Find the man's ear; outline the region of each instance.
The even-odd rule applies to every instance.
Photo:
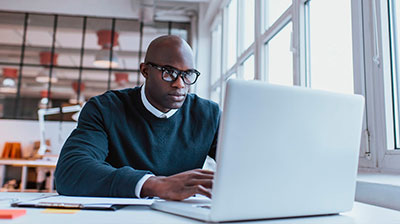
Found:
[[[148,77],[148,67],[145,63],[141,63],[140,66],[140,71],[141,73],[144,77],[146,80]]]

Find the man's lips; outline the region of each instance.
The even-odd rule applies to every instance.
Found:
[[[169,93],[171,94],[167,94],[175,101],[183,101],[185,98],[186,94],[178,93]]]

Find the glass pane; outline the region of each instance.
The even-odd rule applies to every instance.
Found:
[[[220,97],[221,89],[219,85],[216,89],[211,92],[211,100],[219,104],[220,102]]]
[[[1,31],[0,40],[0,62],[13,63],[19,63],[21,54],[21,46],[23,41],[24,23],[25,15],[21,13],[12,13],[0,12],[0,27]]]
[[[267,71],[269,83],[285,85],[293,85],[293,58],[292,53],[290,50],[290,41],[292,29],[292,23],[290,22],[277,34],[268,42],[266,46],[267,62]]]
[[[80,67],[80,58],[82,43],[82,36],[83,18],[79,17],[59,16],[57,26],[55,49],[56,54],[58,54],[57,59],[57,64],[61,66],[67,66]]]
[[[227,79],[226,78],[222,85],[222,97],[220,105],[221,105],[221,108],[223,108],[223,106],[226,90],[226,85],[228,80],[231,79],[236,79],[237,77],[237,73],[235,73],[231,74]]]
[[[145,52],[146,52],[147,49],[152,40],[160,36],[167,35],[168,35],[168,23],[162,22],[157,22],[152,26],[144,26],[143,29],[143,40],[142,51]],[[144,55],[143,53],[143,57],[144,59]],[[139,46],[139,41],[138,44]]]
[[[393,148],[398,150],[400,147],[400,127],[399,116],[400,86],[399,66],[400,66],[399,50],[400,42],[399,36],[400,24],[400,5],[398,1],[391,0],[389,5],[391,8],[390,12],[392,17],[390,22],[391,26],[391,31],[390,29],[391,36],[391,40],[392,72],[395,74],[392,74],[392,78],[393,86],[392,84],[393,92],[393,110],[391,105],[386,105],[386,110],[393,111],[393,118],[387,118],[388,127],[390,127],[394,120],[394,132],[395,142],[392,136],[388,136],[388,145],[389,149],[393,149]]]
[[[254,69],[254,55],[251,55],[245,62],[244,60],[243,67],[243,78],[246,80],[253,80],[255,78]]]
[[[19,66],[1,65],[0,66],[0,74],[1,72],[0,81],[0,118],[12,118],[14,115],[15,100],[17,91],[18,80],[19,70]]]
[[[241,52],[242,52],[248,48],[254,41],[254,36],[255,8],[255,1],[253,0],[241,0],[240,3],[242,7],[240,7],[241,13],[240,11],[241,17],[241,25],[242,29],[240,33],[241,35],[242,33],[242,39],[241,44],[242,42]]]
[[[138,81],[138,73],[136,72],[118,72],[114,71],[112,75],[112,82],[111,89],[120,89],[131,88],[133,87],[142,85],[144,81],[144,78],[141,74]]]
[[[221,53],[222,49],[221,42],[222,35],[221,30],[221,24],[219,24],[216,29],[212,32],[212,36],[211,59],[211,81],[212,85],[214,83],[220,78],[221,74]]]
[[[119,68],[124,69],[139,69],[139,45],[140,41],[139,39],[140,35],[139,30],[140,32],[140,25],[138,21],[128,20],[116,20],[116,31],[119,35],[118,40],[118,45],[114,48],[114,53],[118,55],[119,60],[120,64]]]
[[[29,64],[40,64],[40,53],[45,52],[51,52],[51,50],[53,39],[53,32],[54,16],[45,15],[41,15],[31,14],[29,17],[29,21],[27,29],[26,40],[24,63]]]
[[[312,88],[327,90],[345,93],[353,93],[353,76],[352,53],[351,2],[347,0],[340,0],[336,1],[311,1],[308,3],[310,40],[310,71],[309,75]],[[340,11],[340,16],[336,13]]]
[[[268,29],[292,4],[292,0],[264,0],[265,12],[265,29]]]
[[[78,85],[75,86],[75,88],[73,83],[78,81],[79,77],[79,70],[75,69],[54,69],[52,75],[56,75],[57,79],[57,82],[53,83],[51,92],[52,92],[53,107],[60,106],[64,106],[68,104],[75,104],[77,99],[77,89]],[[84,97],[85,84],[82,80],[81,89],[81,97]],[[53,101],[57,99],[57,102]]]
[[[18,108],[16,114],[17,118],[22,119],[20,118],[27,119],[37,119],[37,110],[39,109],[39,105],[41,97],[41,92],[46,91],[47,93],[48,87],[48,83],[37,82],[36,79],[39,74],[45,70],[39,66],[24,66],[23,68],[21,81],[20,98],[17,106]],[[46,73],[45,77],[48,77],[50,74]],[[50,102],[49,106],[51,107],[52,105]],[[49,72],[48,68],[46,71]]]
[[[171,33],[172,35],[176,35],[189,42],[189,41],[190,23],[178,23],[174,22],[173,24],[172,22],[172,26]]]
[[[98,58],[103,58],[109,61],[110,57],[111,36],[112,24],[112,19],[88,18],[87,21],[85,37],[85,42],[84,49],[85,47],[83,62],[83,67],[97,67],[94,63],[97,55]],[[104,34],[96,34],[101,31],[105,31]],[[108,66],[103,65],[102,68],[108,69]],[[99,39],[99,35],[102,36],[100,41]],[[114,51],[116,44],[114,41]],[[106,34],[108,30],[108,35]]]
[[[227,32],[226,32],[228,40],[227,47],[227,69],[231,68],[235,63],[236,62],[237,52],[237,0],[231,0],[230,4],[228,5],[227,12],[228,13],[227,20]]]
[[[94,96],[99,95],[107,91],[108,85],[109,72],[107,71],[88,70],[84,70],[82,73],[82,80],[85,84],[85,90],[84,92],[85,98],[89,98]]]
[[[125,88],[132,88],[137,86],[141,86],[144,82],[145,80],[144,76],[139,72],[141,71],[133,72],[128,72],[129,76],[129,81],[125,86]],[[113,72],[116,73],[118,72]],[[143,60],[144,62],[144,59]]]

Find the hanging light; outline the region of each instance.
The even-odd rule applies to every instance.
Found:
[[[75,93],[78,94],[78,87],[80,87],[80,93],[79,98],[77,101],[77,97],[72,97],[69,101],[70,104],[80,104],[84,103],[85,99],[83,93],[83,92],[85,89],[85,85],[82,81],[79,86],[79,84],[78,81],[74,81],[72,84],[72,87]]]
[[[15,80],[18,76],[18,70],[14,68],[3,68],[3,75],[2,86],[7,87],[14,87],[16,86],[16,82]]]
[[[0,86],[0,91],[3,92],[11,93],[15,93],[17,92],[16,85],[16,79],[18,76],[18,70],[14,68],[3,68],[2,78]]]
[[[57,78],[55,73],[53,70],[51,80],[49,76],[49,70],[45,68],[40,71],[39,72],[35,79],[37,82],[42,83],[49,83],[49,78],[51,82],[51,83],[55,83],[58,82],[58,78]]]
[[[116,52],[113,52],[110,60],[110,51],[113,47],[118,45],[118,39],[119,35],[117,32],[113,32],[110,30],[100,30],[97,32],[98,40],[98,45],[100,45],[102,49],[97,52],[93,64],[98,67],[107,68],[111,67],[113,68],[118,67],[118,56]]]
[[[118,85],[118,86],[123,87],[130,81],[128,80],[129,74],[127,73],[116,73],[114,74],[115,76],[115,80]]]
[[[42,68],[44,69],[41,69],[35,79],[38,82],[43,83],[47,83],[50,81],[51,83],[55,83],[59,80],[58,79],[56,75],[56,73],[53,69],[51,80],[50,77],[50,69],[46,67]],[[40,52],[40,64],[44,66],[50,66],[51,64],[51,58],[52,52]],[[57,65],[58,54],[56,53],[54,53],[53,57],[53,61],[52,66]]]

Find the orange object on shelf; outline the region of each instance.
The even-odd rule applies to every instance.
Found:
[[[0,209],[0,219],[12,219],[26,214],[26,210],[24,209]]]
[[[21,143],[17,142],[6,142],[3,149],[2,158],[18,159],[22,158],[22,156]]]
[[[13,145],[9,142],[5,142],[2,154],[2,158],[9,158],[11,152],[12,146]]]

